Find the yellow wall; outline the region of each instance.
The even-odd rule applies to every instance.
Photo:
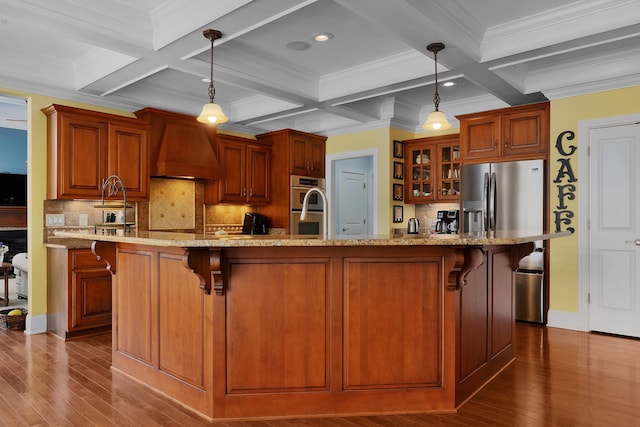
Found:
[[[40,110],[51,103],[55,103],[133,117],[131,113],[65,100],[0,88],[0,93],[26,98],[28,102],[27,155],[27,171],[28,175],[27,192],[28,216],[27,220],[28,232],[29,264],[29,290],[28,309],[31,316],[45,315],[47,311],[47,273],[46,250],[43,243],[44,223],[44,202],[46,198],[47,178],[47,130],[46,117]]]
[[[575,132],[576,138],[572,141],[564,141],[565,149],[570,144],[578,146],[578,150],[582,149],[578,143],[581,137],[578,133],[579,121],[631,114],[640,112],[640,86],[635,87],[603,92],[555,100],[551,102],[551,119],[550,134],[551,138],[550,161],[550,181],[554,180],[558,174],[559,158],[568,158],[559,154],[555,147],[556,140],[559,134],[567,130]],[[566,201],[567,208],[575,213],[570,226],[575,228],[576,232],[571,236],[550,241],[550,309],[560,311],[578,313],[578,203],[580,191],[580,176],[578,160],[578,151],[570,157],[570,163],[577,180],[576,184],[577,190],[575,199]],[[558,203],[558,192],[555,184],[550,182],[550,212],[554,211]],[[566,230],[566,225],[560,228]],[[552,230],[554,225],[552,216]]]

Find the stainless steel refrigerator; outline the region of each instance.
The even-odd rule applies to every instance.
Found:
[[[527,160],[522,161],[463,165],[461,173],[461,222],[462,232],[481,235],[498,231],[525,231],[529,233],[541,234],[543,230],[544,206],[544,160]],[[544,311],[544,265],[543,246],[541,241],[536,243],[536,248],[532,254],[522,259],[516,272],[516,319],[543,324],[546,319]]]

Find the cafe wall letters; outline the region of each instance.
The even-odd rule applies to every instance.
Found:
[[[577,147],[571,144],[566,147],[563,144],[563,137],[568,141],[572,141],[575,137],[575,132],[568,130],[560,133],[557,138],[555,146],[561,158],[558,159],[559,165],[556,177],[553,181],[556,185],[558,202],[553,212],[556,231],[562,231],[564,225],[564,229],[573,233],[576,229],[570,226],[575,215],[574,211],[568,209],[567,201],[576,199],[576,185],[574,184],[577,180],[571,164],[571,157],[576,152]]]

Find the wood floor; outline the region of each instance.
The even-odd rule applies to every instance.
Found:
[[[626,426],[638,425],[640,416],[640,340],[518,324],[516,328],[516,362],[481,391],[455,414],[423,414],[364,417],[320,418],[214,423],[203,420],[189,411],[110,370],[110,334],[66,342],[47,334],[30,336],[21,332],[0,330],[0,426],[203,426],[272,427],[311,426],[315,427],[396,426]]]

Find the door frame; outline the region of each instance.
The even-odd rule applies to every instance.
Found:
[[[578,286],[578,330],[585,331],[590,331],[588,295],[591,287],[589,271],[590,267],[589,257],[590,251],[589,232],[588,225],[590,206],[590,196],[591,192],[589,151],[583,148],[589,147],[591,130],[602,128],[636,124],[640,121],[640,114],[634,114],[579,121],[578,128],[578,156],[579,174],[578,231]]]
[[[328,213],[329,217],[329,223],[333,224],[335,208],[335,197],[333,189],[333,183],[335,179],[335,162],[341,160],[347,160],[362,157],[372,157],[372,169],[371,171],[372,177],[379,177],[378,160],[378,148],[369,148],[371,149],[354,150],[354,151],[335,153],[326,155],[326,189],[327,195],[331,209]],[[378,179],[371,179],[371,186],[372,200],[370,204],[372,207],[372,211],[370,217],[372,224],[372,230],[374,234],[378,234],[378,214],[379,204],[378,196],[379,186]]]

